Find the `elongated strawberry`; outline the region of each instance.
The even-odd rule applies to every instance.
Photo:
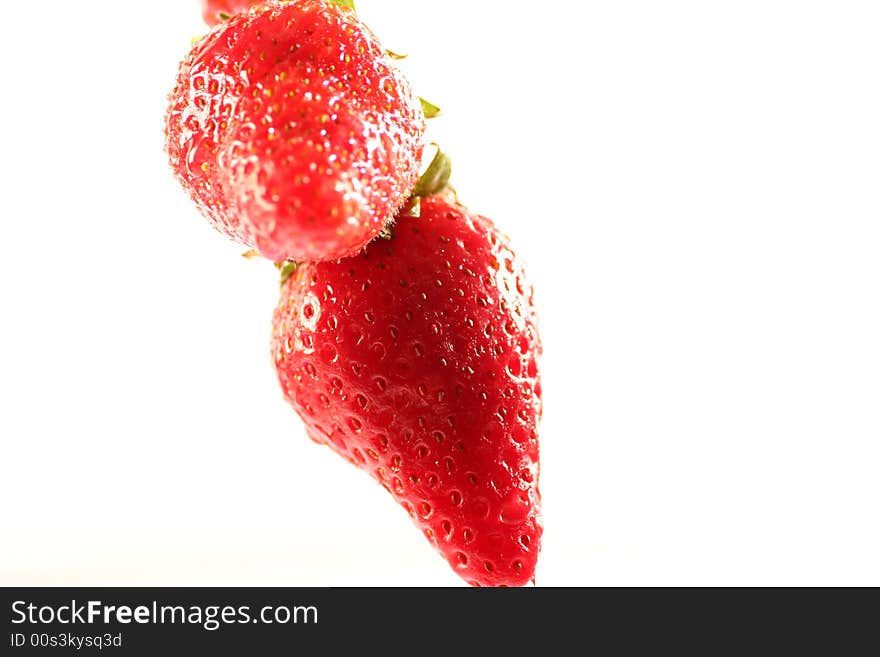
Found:
[[[422,199],[419,217],[400,216],[390,240],[377,240],[352,259],[297,266],[283,286],[273,325],[273,359],[285,397],[306,423],[308,434],[372,475],[396,498],[459,575],[475,586],[522,585],[532,581],[541,540],[537,426],[542,409],[538,362],[541,350],[531,288],[506,238],[484,217],[473,214],[443,195]]]
[[[166,145],[172,167],[182,185],[215,227],[274,261],[335,259],[354,253],[377,235],[407,199],[416,181],[423,147],[424,114],[419,101],[371,32],[356,17],[352,9],[329,0],[299,0],[259,4],[230,18],[198,43],[182,64],[166,118]]]

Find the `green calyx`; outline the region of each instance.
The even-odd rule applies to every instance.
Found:
[[[354,5],[354,0],[332,0],[330,1],[339,6],[348,8],[356,12],[355,3]]]
[[[434,118],[440,115],[441,110],[438,106],[423,98],[419,97],[421,104],[425,117],[429,119]]]
[[[280,275],[280,285],[283,286],[295,272],[298,266],[297,262],[290,260],[285,261],[274,264],[279,271]]]
[[[450,156],[443,152],[438,145],[437,152],[426,171],[420,178],[411,195],[416,198],[424,198],[439,193],[448,187],[452,171],[452,162]]]

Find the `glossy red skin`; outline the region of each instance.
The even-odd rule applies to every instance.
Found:
[[[394,496],[459,575],[474,586],[518,586],[532,582],[541,541],[538,426],[541,410],[541,391],[538,364],[541,349],[531,288],[506,239],[488,221],[441,197],[422,200],[420,218],[400,217],[391,240],[376,240],[360,255],[339,262],[302,265],[284,286],[274,317],[273,357],[284,396],[305,422],[310,436],[369,473]]]
[[[230,17],[253,5],[259,4],[263,0],[202,0],[203,13],[203,17],[206,23],[210,26],[214,26],[224,21],[223,15]]]
[[[216,228],[275,262],[287,259],[302,261],[334,259],[353,254],[373,239],[407,199],[417,179],[422,154],[425,119],[420,103],[401,74],[392,66],[379,42],[350,10],[325,0],[298,0],[292,3],[268,2],[236,15],[199,42],[182,64],[166,118],[166,145],[173,171],[200,209]]]

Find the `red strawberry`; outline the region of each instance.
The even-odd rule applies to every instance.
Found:
[[[234,15],[253,5],[257,4],[262,0],[202,0],[203,12],[203,16],[206,23],[211,26],[216,25],[228,19]]]
[[[443,196],[422,199],[419,217],[400,216],[390,240],[378,240],[357,256],[342,261],[300,265],[283,285],[273,324],[273,357],[284,395],[305,422],[311,439],[327,445],[373,476],[398,500],[459,575],[475,586],[522,585],[532,581],[541,540],[537,425],[541,411],[541,390],[537,362],[541,349],[530,286],[505,237],[485,217],[477,216]]]
[[[180,182],[215,227],[274,261],[335,259],[354,253],[376,236],[407,199],[416,180],[422,152],[425,117],[419,101],[371,32],[357,19],[353,11],[328,0],[263,3],[233,17],[198,43],[182,64],[166,120],[166,144],[170,160]]]

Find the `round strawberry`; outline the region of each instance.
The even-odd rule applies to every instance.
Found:
[[[202,0],[203,14],[203,18],[208,25],[213,26],[225,21],[234,15],[253,5],[257,4],[263,0]]]
[[[418,217],[401,215],[389,240],[377,240],[355,258],[290,267],[274,317],[273,358],[284,395],[305,422],[309,436],[371,474],[396,498],[459,575],[475,586],[523,585],[533,580],[541,539],[537,425],[542,410],[538,363],[541,350],[531,288],[506,238],[484,217],[473,214],[447,197],[434,195],[421,201]]]
[[[425,118],[421,104],[372,33],[356,17],[353,9],[327,0],[262,3],[232,17],[197,44],[182,64],[166,118],[166,144],[171,164],[180,182],[214,226],[273,261],[334,259],[353,254],[377,235],[407,199],[416,181],[422,153]]]

